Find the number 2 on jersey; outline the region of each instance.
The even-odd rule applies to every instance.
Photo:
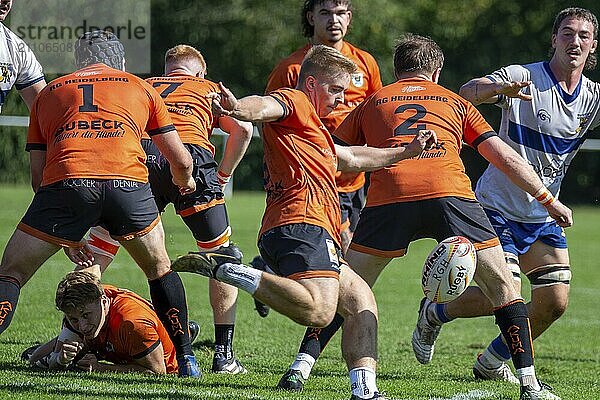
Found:
[[[417,104],[402,104],[395,110],[395,114],[400,114],[411,111],[415,111],[414,115],[413,115],[406,119],[398,126],[394,130],[394,136],[403,135],[415,135],[421,130],[427,129],[425,123],[419,123],[420,120],[428,114],[426,108],[421,105]]]

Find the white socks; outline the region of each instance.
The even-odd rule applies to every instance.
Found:
[[[293,363],[291,364],[290,369],[299,371],[301,375],[305,380],[308,379],[312,369],[316,361],[311,355],[304,353],[298,353]]]
[[[253,295],[257,289],[262,276],[262,271],[252,268],[247,267],[242,264],[225,263],[218,267],[215,274],[217,279],[222,282],[229,284],[245,291]]]
[[[360,368],[355,368],[349,371],[351,386],[352,394],[362,399],[368,399],[372,398],[377,391],[376,380],[376,375],[375,370],[365,367],[358,367]]]

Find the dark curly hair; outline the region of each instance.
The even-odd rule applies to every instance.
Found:
[[[81,68],[96,63],[103,63],[113,68],[122,69],[124,56],[125,54],[123,45],[115,34],[109,31],[98,30],[84,33],[75,43],[75,60],[77,68]]]
[[[352,4],[351,0],[305,0],[303,6],[301,13],[301,22],[303,34],[304,37],[311,38],[314,34],[314,28],[308,21],[306,14],[314,9],[317,5],[321,5],[327,1],[332,1],[336,5],[346,5],[348,10],[352,12]]]

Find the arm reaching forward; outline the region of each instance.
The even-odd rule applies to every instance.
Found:
[[[268,122],[277,120],[284,116],[284,108],[272,96],[260,96],[254,95],[245,97],[241,99],[237,99],[229,89],[219,81],[220,93],[210,93],[206,96],[212,100],[212,107],[213,113],[217,116],[229,116],[243,121],[256,122]]]
[[[345,171],[370,171],[379,169],[393,164],[402,160],[420,155],[422,151],[432,149],[437,143],[437,138],[434,130],[420,130],[411,143],[403,147],[387,148],[380,148],[361,146],[344,146],[336,145],[336,149],[338,160],[338,170]]]
[[[488,78],[482,77],[484,78],[475,78],[466,83],[460,88],[459,93],[462,97],[468,100],[474,105],[478,105],[484,103],[494,103],[498,101],[498,96],[502,95],[513,98],[518,98],[527,101],[531,101],[532,97],[529,95],[522,92],[521,89],[528,87],[532,83],[530,81],[495,82]]]

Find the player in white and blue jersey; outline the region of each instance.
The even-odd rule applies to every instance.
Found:
[[[595,68],[598,27],[597,19],[590,11],[579,8],[568,8],[560,12],[555,19],[552,37],[552,56],[550,61],[523,65],[511,65],[486,76],[469,81],[460,89],[460,94],[474,104],[493,103],[503,109],[499,136],[531,164],[542,180],[545,188],[532,196],[521,190],[493,165],[489,166],[477,183],[477,198],[486,210],[504,249],[507,263],[520,286],[520,271],[529,278],[532,289],[531,302],[528,306],[532,337],[536,338],[564,313],[567,306],[571,274],[566,240],[563,228],[571,225],[572,218],[553,219],[553,207],[569,165],[586,138],[587,132],[600,124],[600,84],[591,81],[583,75],[583,70]],[[432,327],[459,317],[486,316],[492,307],[481,307],[486,301],[478,288],[471,288],[466,295],[447,305],[433,305],[428,315]],[[473,369],[475,377],[518,382],[506,364],[510,354],[507,345],[498,336],[478,358]]]
[[[14,85],[29,109],[36,96],[46,85],[41,65],[37,60],[34,54],[25,42],[4,25],[3,22],[10,10],[12,5],[12,0],[0,0],[0,111],[9,92]]]

